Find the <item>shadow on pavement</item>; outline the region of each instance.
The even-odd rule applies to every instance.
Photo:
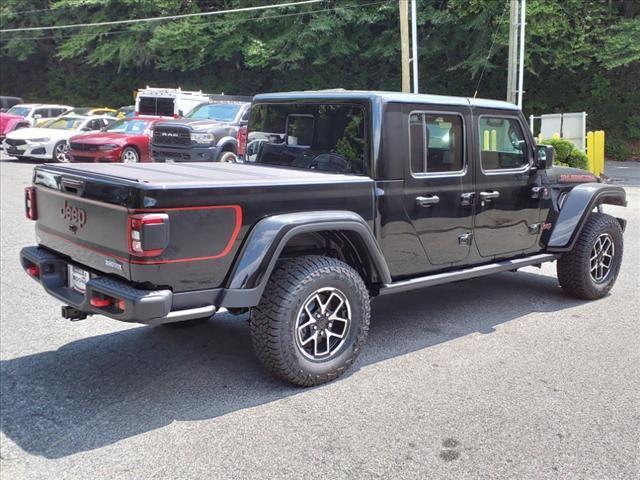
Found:
[[[211,419],[231,412],[263,404],[305,391],[270,377],[257,361],[252,350],[246,317],[226,316],[191,329],[177,329],[140,327],[72,342],[56,350],[1,362],[2,431],[21,448],[30,453],[50,458],[58,458],[97,448],[168,425],[175,420]],[[554,277],[519,272],[499,274],[490,280],[480,279],[376,299],[369,338],[360,358],[352,370],[351,376],[362,366],[378,362],[476,332],[491,333],[496,326],[511,321],[526,321],[522,317],[532,312],[553,312],[579,305],[579,301],[563,296]]]

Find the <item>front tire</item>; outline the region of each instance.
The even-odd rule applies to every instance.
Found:
[[[222,163],[236,163],[237,161],[237,157],[235,153],[231,151],[223,151],[221,155],[220,156],[218,161]]]
[[[61,141],[56,143],[53,150],[53,156],[52,158],[54,162],[63,163],[69,163],[69,159],[67,155],[68,150],[66,141]]]
[[[121,154],[121,162],[124,163],[139,163],[140,158],[138,153],[136,149],[132,147],[128,147],[124,148]]]
[[[559,282],[564,292],[572,296],[587,300],[599,299],[607,295],[613,286],[617,278],[622,260],[623,248],[623,233],[619,223],[614,217],[600,213],[591,213],[572,250],[561,257],[557,263],[557,271]]]
[[[370,319],[370,303],[369,294],[363,280],[352,267],[336,259],[318,256],[304,256],[287,261],[279,266],[271,276],[259,305],[251,310],[251,333],[256,354],[265,367],[278,377],[296,385],[307,386],[318,385],[335,379],[344,373],[356,359],[367,337]]]

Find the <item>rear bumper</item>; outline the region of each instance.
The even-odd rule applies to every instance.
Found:
[[[20,263],[29,276],[40,283],[48,294],[86,314],[101,314],[120,321],[141,323],[153,325],[205,317],[213,315],[217,309],[216,304],[222,293],[221,289],[204,290],[174,294],[170,289],[149,290],[137,288],[133,283],[115,279],[90,269],[91,277],[87,283],[85,292],[81,293],[69,287],[68,274],[68,265],[75,264],[64,257],[38,246],[30,246],[22,249],[20,255]],[[112,306],[102,308],[91,305],[90,301],[96,295],[109,297],[124,301],[124,309],[120,311]],[[35,276],[28,273],[27,269],[34,265],[38,267],[39,275]],[[88,269],[81,265],[77,266]]]
[[[221,150],[219,146],[199,147],[189,147],[179,148],[168,146],[157,145],[151,144],[150,149],[153,161],[158,162],[196,162],[217,161]]]

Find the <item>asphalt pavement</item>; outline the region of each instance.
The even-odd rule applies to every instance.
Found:
[[[328,385],[309,389],[292,387],[268,376],[253,355],[246,317],[221,316],[196,328],[179,330],[124,324],[99,316],[75,323],[60,318],[60,305],[22,272],[17,257],[20,247],[34,243],[33,225],[23,215],[23,188],[29,184],[33,165],[4,160],[0,164],[1,189],[0,370],[0,479],[237,479],[252,478],[411,479],[632,479],[640,476],[640,222],[640,163],[623,164],[609,176],[627,187],[629,208],[605,207],[605,211],[628,218],[624,261],[618,282],[608,297],[591,303],[566,297],[558,288],[554,264],[388,297],[375,301],[370,335],[361,357],[346,376]]]

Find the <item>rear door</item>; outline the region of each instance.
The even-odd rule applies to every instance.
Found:
[[[474,114],[474,122],[477,135],[475,148],[477,153],[476,185],[477,207],[474,236],[480,255],[484,257],[492,257],[516,254],[535,246],[539,233],[540,201],[536,187],[537,171],[533,168],[534,146],[521,117],[514,112],[490,110],[476,110]]]
[[[463,111],[452,111],[450,107],[407,106],[409,158],[405,165],[405,210],[412,223],[425,251],[428,263],[436,269],[463,262],[469,255],[473,229],[473,166],[469,160],[470,138]]]

